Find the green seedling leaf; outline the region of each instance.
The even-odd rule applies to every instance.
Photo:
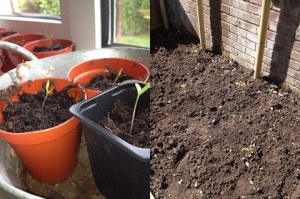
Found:
[[[137,90],[138,96],[140,96],[145,92],[151,87],[150,82],[148,82],[142,89],[141,86],[137,83],[135,83],[135,86]]]
[[[139,99],[142,94],[145,93],[151,86],[149,81],[142,89],[141,86],[137,83],[135,83],[135,86],[137,91],[137,95],[133,111],[131,124],[129,134],[131,135],[132,133],[133,125],[135,117],[136,110],[138,102]]]
[[[51,92],[53,91],[53,87],[50,91],[49,88],[50,90],[50,80],[48,80],[45,86],[46,94],[46,95],[42,104],[41,110],[43,110],[44,105],[46,101],[46,100]]]
[[[51,90],[49,90],[50,86],[50,80],[48,80],[45,87],[46,90],[46,94],[48,95],[53,91],[53,87]]]

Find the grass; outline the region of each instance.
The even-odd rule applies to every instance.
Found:
[[[131,36],[125,36],[117,38],[116,39],[116,43],[132,45],[137,46],[143,47],[150,48],[150,38],[149,34],[143,34],[145,35]]]

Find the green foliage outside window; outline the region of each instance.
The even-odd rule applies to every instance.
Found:
[[[149,33],[150,29],[150,0],[123,0],[123,6],[122,15],[123,21],[122,25],[123,35],[126,36],[131,36]]]
[[[18,0],[19,8],[22,13],[36,13],[47,14],[60,15],[60,5],[59,0]]]

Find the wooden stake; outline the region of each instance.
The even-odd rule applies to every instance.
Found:
[[[164,25],[165,29],[165,30],[169,30],[169,25],[167,16],[165,6],[164,0],[159,0],[160,6],[161,11]]]
[[[261,73],[262,64],[264,51],[265,45],[266,35],[269,16],[270,10],[271,0],[263,0],[262,7],[262,11],[260,23],[260,29],[258,46],[257,50],[257,54],[255,63],[255,67],[254,78],[256,79],[260,77]]]
[[[200,36],[200,39],[202,50],[204,50],[205,52],[206,48],[205,31],[204,26],[203,8],[203,5],[202,0],[197,0],[198,20],[198,28]]]

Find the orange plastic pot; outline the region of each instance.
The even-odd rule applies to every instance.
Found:
[[[74,47],[74,43],[72,41],[65,39],[42,39],[44,40],[39,40],[30,42],[24,46],[25,49],[31,52],[39,59],[48,57],[61,54],[72,52]],[[43,52],[35,52],[33,51],[35,47],[42,46],[49,48],[50,48],[51,44],[53,44],[54,43],[59,43],[62,47],[62,49],[53,51]]]
[[[35,179],[41,182],[52,184],[62,181],[69,177],[73,172],[77,166],[79,147],[81,132],[81,126],[80,122],[77,118],[73,117],[65,122],[52,128],[36,131],[20,133],[13,133],[0,130],[0,137],[9,143],[16,153],[31,176]],[[11,101],[18,101],[18,95],[22,95],[22,93],[35,93],[41,90],[44,82],[49,79],[39,79],[20,84],[21,90],[17,95],[11,97]],[[63,79],[56,79],[50,78],[51,83],[53,80],[55,89],[58,91],[73,83]],[[69,96],[73,96],[79,102],[84,91],[78,86],[69,90]],[[0,104],[0,113],[6,108],[7,104],[2,101]],[[1,128],[1,123],[5,118],[1,113],[0,115],[0,126]]]
[[[4,60],[4,66],[3,64],[2,71],[4,72],[8,72],[8,71],[13,69],[16,68],[17,65],[27,60],[16,52],[9,50],[3,50]],[[33,33],[29,33],[27,34],[16,34],[3,38],[2,41],[4,41],[11,42],[23,47],[25,45],[30,42],[42,39],[44,36],[43,34]]]
[[[95,75],[98,75],[103,73],[109,75],[107,68],[107,66],[116,71],[119,71],[123,67],[123,73],[131,77],[136,80],[140,80],[145,82],[149,81],[150,72],[148,68],[142,64],[137,62],[133,60],[121,58],[103,58],[101,59],[96,59],[87,61],[79,64],[73,67],[69,70],[68,77],[69,80],[81,85],[88,84]],[[83,88],[86,93],[87,97],[88,98],[92,97],[102,92],[102,91],[98,90],[94,90]]]
[[[19,34],[18,33],[17,31],[10,31],[4,28],[2,29],[1,27],[0,32],[0,40],[2,40],[7,37],[15,34]]]

